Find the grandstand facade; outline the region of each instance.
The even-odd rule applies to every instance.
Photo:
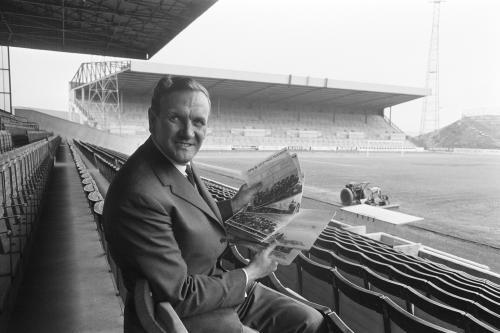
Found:
[[[217,150],[250,149],[272,150],[289,147],[300,150],[323,150],[327,151],[348,150],[416,150],[415,146],[406,139],[406,135],[384,115],[384,109],[427,95],[424,89],[369,84],[304,77],[233,71],[149,63],[123,62],[83,63],[70,82],[70,110],[72,119],[113,134],[143,137],[148,136],[147,110],[149,106],[151,92],[159,78],[165,75],[192,76],[208,88],[212,98],[212,110],[209,121],[209,133],[204,148]]]

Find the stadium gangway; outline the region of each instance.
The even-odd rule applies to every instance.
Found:
[[[20,279],[21,267],[32,239],[32,235],[38,224],[37,221],[44,192],[53,163],[54,153],[60,142],[60,137],[53,137],[46,141],[32,143],[0,155],[0,196],[1,200],[0,209],[0,318],[3,326],[5,318],[5,313],[14,299],[15,295],[12,291],[17,289]]]

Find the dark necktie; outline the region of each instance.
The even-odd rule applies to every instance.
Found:
[[[190,164],[187,164],[186,167],[186,172],[187,178],[192,185],[196,188],[196,185],[193,173]]]

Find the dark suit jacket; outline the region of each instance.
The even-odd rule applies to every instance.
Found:
[[[229,202],[223,202],[218,207],[193,168],[199,192],[188,181],[157,148],[149,138],[129,159],[116,176],[108,190],[103,210],[105,234],[112,256],[121,270],[127,290],[132,293],[137,277],[146,277],[150,284],[155,302],[169,301],[183,321],[219,309],[226,309],[228,313],[217,317],[222,327],[227,323],[228,327],[241,327],[232,322],[238,319],[233,308],[244,301],[244,295],[246,279],[245,274],[241,269],[225,272],[217,266],[217,261],[227,246],[223,218],[228,218],[232,213]],[[187,329],[204,331],[193,320]],[[135,315],[134,311],[125,311],[126,317]]]

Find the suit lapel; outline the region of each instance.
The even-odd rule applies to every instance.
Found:
[[[152,168],[162,185],[169,186],[172,193],[178,197],[186,201],[204,212],[220,225],[222,226],[222,224],[219,212],[215,213],[215,210],[207,204],[211,202],[202,197],[185,176],[180,173],[176,168],[155,146],[150,138],[145,145],[145,149],[149,149],[149,154],[152,159]],[[206,188],[195,172],[193,172],[198,187],[203,190],[208,192]]]
[[[206,187],[205,184],[198,174],[198,170],[196,166],[191,161],[191,165],[193,172],[194,177],[200,193],[203,198],[208,205],[216,216],[217,216],[218,222],[222,224],[222,217],[221,217],[219,209],[216,204],[211,194]]]

